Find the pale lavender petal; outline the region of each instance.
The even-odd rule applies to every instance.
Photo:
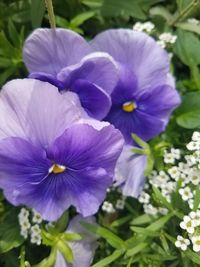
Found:
[[[27,39],[24,44],[23,55],[24,61],[30,73],[31,72],[42,72],[50,74],[55,75],[63,68],[69,65],[75,64],[80,61],[80,59],[91,52],[91,49],[88,43],[78,34],[72,31],[65,29],[36,29]]]
[[[4,118],[0,117],[0,133],[2,133],[2,137],[5,137],[5,132],[10,124],[10,122],[14,122],[14,126],[18,125],[16,129],[20,128],[21,130],[20,134],[16,133],[15,127],[12,127],[6,132],[8,136],[19,136],[25,137],[35,143],[38,143],[44,147],[49,146],[55,139],[55,138],[63,133],[65,129],[75,122],[79,120],[83,115],[81,107],[76,105],[79,101],[74,101],[75,97],[73,93],[66,93],[61,95],[58,91],[58,89],[49,83],[31,79],[19,79],[8,82],[3,88],[1,95],[0,110],[6,111],[8,105],[9,107],[8,113],[6,115],[6,123]]]
[[[139,155],[134,154],[131,150],[136,148],[128,145],[126,145],[123,150],[117,162],[115,173],[115,185],[117,186],[121,186],[122,188],[122,194],[125,196],[130,196],[135,197],[137,198],[143,189],[145,181],[145,178],[144,173],[147,162],[147,156],[145,155]]]
[[[145,90],[143,89],[154,87],[161,84],[166,80],[166,76],[169,70],[169,58],[165,50],[160,47],[153,38],[144,33],[126,29],[118,29],[116,30],[108,30],[98,35],[92,40],[91,44],[95,51],[101,51],[109,53],[114,59],[130,68],[134,73],[138,80],[138,86],[140,90]]]

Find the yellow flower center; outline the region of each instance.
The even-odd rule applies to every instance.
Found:
[[[55,174],[61,173],[65,171],[66,167],[62,165],[57,164],[53,164],[53,166],[49,169],[49,173],[53,173],[52,172]]]
[[[136,104],[134,102],[130,101],[131,102],[127,102],[122,105],[122,107],[123,111],[127,112],[131,112],[135,110],[136,108]]]

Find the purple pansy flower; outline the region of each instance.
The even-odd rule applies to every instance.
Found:
[[[143,154],[135,154],[131,151],[137,147],[133,147],[129,145],[125,145],[121,154],[117,162],[115,170],[115,181],[114,185],[116,186],[120,186],[122,190],[122,194],[125,196],[129,196],[137,198],[140,194],[144,187],[144,186],[146,179],[144,173],[146,167],[147,161],[147,156]]]
[[[94,235],[90,233],[81,226],[80,222],[95,223],[95,218],[93,217],[84,218],[79,215],[78,215],[71,220],[66,232],[74,233],[78,233],[84,238],[80,241],[76,241],[70,242],[68,244],[72,250],[74,258],[74,260],[73,264],[70,264],[66,262],[64,258],[60,252],[57,252],[57,258],[54,267],[90,267],[93,260],[94,254],[97,247],[98,246],[97,241],[97,237]]]
[[[23,51],[24,61],[30,73],[30,77],[49,82],[57,87],[61,90],[69,90],[78,94],[81,104],[90,116],[100,120],[104,118],[109,112],[111,105],[110,95],[114,88],[118,80],[118,71],[115,62],[112,57],[105,53],[99,52],[94,53],[90,45],[78,34],[72,31],[64,29],[37,29],[31,34],[25,42]]]
[[[156,43],[154,39],[148,36],[147,34],[126,29],[120,29],[116,30],[109,30],[97,35],[91,43],[95,51],[101,51],[109,53],[118,63],[120,75],[119,81],[111,95],[112,101],[112,107],[106,119],[117,127],[123,134],[127,143],[132,143],[131,133],[134,133],[144,140],[148,140],[162,132],[165,128],[168,122],[170,114],[180,104],[180,98],[175,88],[173,80],[169,73],[169,58],[166,52]]]
[[[85,116],[78,99],[74,93],[68,92],[61,95],[56,87],[48,83],[30,79],[18,80],[11,81],[4,86],[1,93],[0,104],[0,186],[3,190],[4,194],[8,201],[15,205],[24,204],[34,208],[41,214],[44,219],[51,220],[56,220],[68,207],[72,206],[76,207],[76,210],[84,216],[88,216],[96,213],[106,194],[106,189],[112,182],[115,165],[123,147],[123,139],[119,131],[112,126],[105,126],[105,122],[98,122],[83,117]]]

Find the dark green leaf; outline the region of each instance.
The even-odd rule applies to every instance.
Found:
[[[125,251],[117,250],[113,252],[113,254],[107,257],[93,265],[91,266],[94,267],[100,267],[109,266],[110,262],[111,263],[120,257],[124,252]]]
[[[31,0],[31,10],[30,8],[31,16],[31,20],[32,26],[33,28],[37,28],[41,26],[42,21],[45,11],[45,1],[43,0]]]

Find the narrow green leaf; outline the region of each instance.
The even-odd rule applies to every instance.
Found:
[[[81,25],[86,21],[91,18],[97,13],[93,11],[89,11],[87,12],[86,12],[79,14],[70,21],[70,25],[74,26],[72,27],[77,27]]]
[[[65,259],[68,263],[73,263],[73,261],[74,259],[72,250],[67,243],[67,242],[62,241],[64,240],[59,240],[56,244],[56,248],[61,252]]]
[[[165,198],[157,187],[153,187],[153,191],[155,195],[156,199],[154,200],[158,200],[160,204],[161,204],[165,207],[170,210],[173,210],[173,208],[171,204],[171,203],[168,202],[166,198]]]
[[[41,26],[42,21],[45,11],[45,1],[43,0],[31,0],[31,6],[30,10],[31,14],[30,13],[31,17],[31,21],[33,29],[37,28]]]
[[[111,263],[113,262],[121,256],[124,252],[125,251],[117,250],[113,252],[113,254],[107,257],[93,265],[91,266],[94,267],[102,267],[107,266]]]
[[[136,218],[132,220],[130,224],[133,225],[137,225],[146,224],[152,222],[155,218],[153,216],[146,214],[139,216]]]
[[[150,243],[144,242],[142,243],[141,243],[132,248],[128,250],[127,249],[126,255],[129,257],[133,256],[140,252],[145,248],[150,245],[148,244]]]
[[[139,227],[133,226],[131,227],[130,227],[132,231],[134,231],[136,233],[141,234],[145,236],[151,236],[155,237],[153,236],[157,236],[160,234],[158,233],[157,233],[154,231],[149,230],[146,228]]]
[[[200,203],[200,186],[197,186],[196,189],[194,200],[194,205],[193,209],[195,212],[198,208]]]
[[[199,254],[192,251],[193,250],[188,249],[185,253],[185,254],[190,260],[199,265],[200,265],[200,255]]]
[[[125,242],[123,240],[113,233],[105,228],[101,227],[97,225],[87,223],[83,222],[80,223],[88,230],[97,235],[106,239],[109,244],[115,248],[125,248]]]
[[[139,146],[148,151],[150,150],[150,148],[148,144],[149,143],[147,143],[140,138],[140,137],[133,133],[131,133],[131,135],[134,140]]]
[[[196,33],[200,35],[200,29],[199,25],[197,25],[187,22],[180,22],[182,23],[177,23],[175,26],[179,28],[184,30],[189,31]]]
[[[160,218],[154,222],[149,226],[148,225],[147,229],[153,231],[157,231],[163,228],[164,225],[170,220],[173,215],[174,214],[168,214]]]
[[[16,47],[18,47],[20,44],[20,37],[18,33],[16,28],[11,19],[9,19],[8,24],[8,28],[9,36],[11,40],[15,46]]]

